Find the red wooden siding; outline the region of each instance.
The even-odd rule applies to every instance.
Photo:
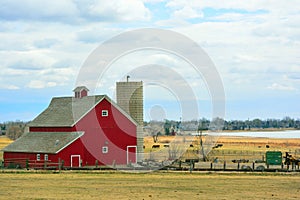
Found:
[[[84,160],[88,165],[94,165],[96,159],[102,163],[107,165],[118,164],[127,164],[127,146],[136,146],[136,125],[131,121],[124,115],[113,106],[112,106],[110,102],[105,99],[99,103],[94,109],[82,118],[75,126],[77,131],[84,131],[85,133],[81,138],[82,142],[86,147],[87,152],[85,153]],[[104,154],[102,152],[102,147],[107,145],[108,149],[108,153]],[[102,116],[102,110],[108,110],[108,116]]]
[[[64,162],[64,166],[69,167],[71,166],[71,155],[84,155],[84,147],[80,139],[78,139],[57,154],[43,153],[34,153],[14,152],[5,152],[3,156],[5,161],[6,166],[11,162],[16,163],[16,164],[20,163],[22,167],[26,167],[25,165],[25,161],[27,160],[29,161],[31,165],[30,167],[43,167],[45,160],[45,154],[49,155],[48,156],[48,162],[50,163],[54,163],[58,164],[59,160]],[[40,161],[37,160],[37,154],[40,154]]]
[[[82,90],[80,94],[81,99],[82,97],[87,96],[88,92],[86,90]]]
[[[76,128],[74,127],[29,127],[29,131],[32,132],[72,132],[76,131]]]

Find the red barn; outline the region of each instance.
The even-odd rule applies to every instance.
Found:
[[[64,166],[69,167],[91,166],[100,165],[125,165],[131,163],[136,163],[137,157],[137,122],[133,119],[106,95],[102,95],[88,96],[88,88],[80,86],[74,89],[74,97],[56,97],[52,99],[49,106],[29,124],[29,132],[24,134],[22,137],[3,149],[4,153],[3,157],[6,165],[11,161],[21,159],[36,163],[52,162],[57,163],[64,160]]]

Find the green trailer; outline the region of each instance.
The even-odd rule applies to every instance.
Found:
[[[266,164],[269,165],[282,165],[282,152],[280,151],[267,151],[266,154]]]

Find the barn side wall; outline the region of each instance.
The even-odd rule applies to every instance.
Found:
[[[74,156],[80,155],[80,159],[82,160],[82,166],[84,166],[84,162],[83,162],[85,158],[84,155],[85,148],[84,147],[81,140],[79,139],[77,139],[77,140],[65,148],[56,155],[55,160],[58,161],[58,159],[63,160],[64,162],[64,166],[70,167],[71,165],[71,158],[72,154]]]
[[[4,160],[4,166],[6,167],[17,168],[19,167],[24,168],[28,167],[31,168],[43,169],[43,168],[52,166],[53,167],[58,168],[58,161],[55,154],[47,154],[48,156],[48,160],[45,164],[45,153],[32,153],[12,152],[4,152],[3,156]],[[37,160],[37,154],[40,154],[40,160]]]
[[[34,153],[10,152],[4,152],[3,156],[5,164],[5,167],[9,167],[9,165],[19,165],[23,168],[27,167],[26,166],[26,159],[29,163],[29,167],[34,168],[43,168],[45,165],[45,155],[47,154],[48,156],[47,166],[58,166],[59,161],[62,162],[63,160],[65,168],[66,167],[70,167],[71,165],[71,155],[80,155],[81,159],[84,159],[84,153],[85,149],[80,139],[77,139],[77,140],[56,154],[52,153],[43,153],[38,152]],[[40,154],[40,161],[37,160],[37,154]]]
[[[77,131],[83,131],[86,133],[81,138],[82,141],[86,148],[85,157],[84,162],[89,164],[94,164],[96,160],[105,165],[112,165],[117,164],[122,165],[127,164],[127,146],[137,146],[136,137],[136,125],[125,116],[118,110],[108,101],[105,98],[101,103],[97,105],[94,109],[81,119],[75,126]],[[102,149],[103,147],[108,147],[108,152],[103,154]],[[102,116],[102,110],[108,111],[108,116]],[[136,160],[132,161],[136,163]]]

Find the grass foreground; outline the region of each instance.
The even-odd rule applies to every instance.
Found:
[[[243,199],[299,199],[300,193],[300,174],[294,173],[196,173],[170,172],[135,173],[136,174],[111,171],[107,172],[76,172],[68,171],[54,174],[49,171],[11,171],[13,172],[2,171],[0,174],[1,185],[0,194],[0,199],[142,199]]]

